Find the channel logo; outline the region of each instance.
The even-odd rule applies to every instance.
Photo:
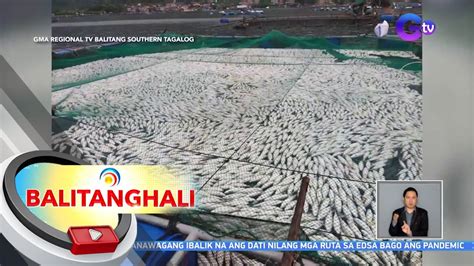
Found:
[[[430,20],[423,21],[421,17],[415,14],[408,13],[401,16],[396,23],[395,28],[397,33],[402,40],[412,42],[416,41],[422,37],[422,34],[430,35],[434,33],[436,29],[436,26],[434,22]],[[409,31],[405,31],[406,28]]]
[[[100,177],[99,179],[107,185],[111,187],[119,184],[120,182],[120,173],[114,168],[106,168],[100,173]]]

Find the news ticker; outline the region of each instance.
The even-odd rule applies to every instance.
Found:
[[[281,251],[305,252],[324,251],[473,251],[474,241],[452,241],[430,240],[391,240],[387,241],[138,241],[134,243],[134,249],[138,251]]]

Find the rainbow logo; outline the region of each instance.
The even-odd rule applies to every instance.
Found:
[[[114,186],[119,184],[120,182],[120,173],[114,168],[107,168],[103,170],[100,175],[100,180],[104,182],[106,185],[110,186]]]

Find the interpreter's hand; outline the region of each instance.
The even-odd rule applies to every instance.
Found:
[[[395,213],[394,212],[392,220],[392,224],[396,224],[398,222],[399,214]]]
[[[410,227],[406,222],[407,221],[403,221],[403,224],[401,228],[403,232],[409,236],[412,236],[412,233]]]

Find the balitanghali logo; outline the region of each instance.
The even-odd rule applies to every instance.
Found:
[[[53,188],[45,186],[41,189],[33,189],[31,188],[26,190],[26,206],[30,208],[39,207],[105,207],[133,209],[138,213],[149,213],[151,208],[190,208],[195,207],[195,193],[194,189],[184,182],[176,177],[169,174],[156,175],[156,171],[152,171],[153,168],[149,166],[138,166],[134,172],[130,170],[132,166],[121,166],[129,174],[122,177],[125,183],[119,186],[121,182],[121,174],[116,168],[110,167],[101,170],[99,177],[99,184],[91,184],[90,179],[84,178],[80,184],[80,188],[74,188],[79,183],[72,183],[67,186]],[[95,166],[66,166],[62,166],[64,170],[63,179],[69,177],[79,175],[87,177],[88,167],[98,167]],[[86,169],[86,174],[81,174],[80,169]],[[103,188],[105,183],[107,188]],[[70,169],[74,170],[72,173]]]
[[[422,34],[429,35],[433,34],[436,29],[435,23],[430,20],[423,21],[421,17],[415,14],[408,13],[403,15],[397,20],[395,29],[397,33],[402,40],[412,42],[416,41],[422,37]]]

